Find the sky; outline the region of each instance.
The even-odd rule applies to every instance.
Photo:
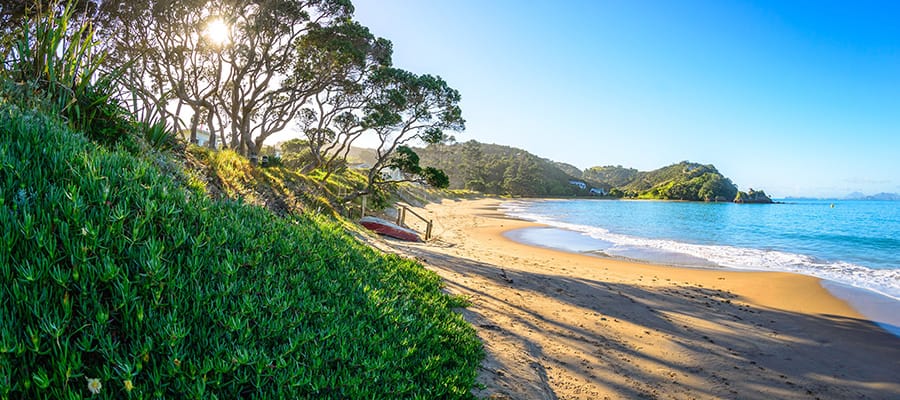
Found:
[[[393,41],[395,66],[420,74],[439,75],[461,92],[466,131],[454,134],[459,142],[471,140],[520,147],[539,156],[585,168],[603,165],[620,165],[647,171],[685,160],[714,165],[742,189],[762,189],[774,196],[842,196],[855,191],[866,193],[900,192],[900,22],[900,1],[877,1],[587,0],[583,1],[485,0],[354,0],[356,19],[376,35]]]

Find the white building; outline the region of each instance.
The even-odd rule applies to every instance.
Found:
[[[199,128],[196,131],[197,146],[207,146],[210,139],[210,132]],[[191,133],[190,129],[184,129],[179,132],[179,136],[186,142],[189,142]]]
[[[585,182],[576,180],[571,180],[568,182],[572,185],[578,186],[579,188],[583,190],[587,188],[587,186]]]

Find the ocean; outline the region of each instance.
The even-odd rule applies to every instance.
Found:
[[[880,201],[786,201],[782,204],[746,204],[621,200],[527,200],[506,202],[500,207],[507,215],[544,224],[550,228],[531,228],[510,232],[508,236],[517,241],[569,251],[667,265],[680,266],[793,272],[824,278],[824,286],[859,309],[864,315],[879,314],[879,321],[890,320],[896,333],[900,311],[900,202]]]

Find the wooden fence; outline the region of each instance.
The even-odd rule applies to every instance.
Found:
[[[407,215],[410,214],[416,217],[422,221],[426,224],[426,229],[425,236],[424,240],[428,241],[431,237],[433,225],[433,221],[425,218],[418,214],[414,211],[405,206],[401,205],[398,211],[398,215],[396,223],[401,226],[407,226],[405,225]]]

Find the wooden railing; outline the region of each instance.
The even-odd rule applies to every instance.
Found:
[[[432,232],[433,224],[432,220],[427,219],[418,214],[414,211],[405,206],[400,205],[400,207],[396,223],[401,226],[405,226],[406,217],[408,213],[413,215],[426,224],[425,241],[430,240]]]

